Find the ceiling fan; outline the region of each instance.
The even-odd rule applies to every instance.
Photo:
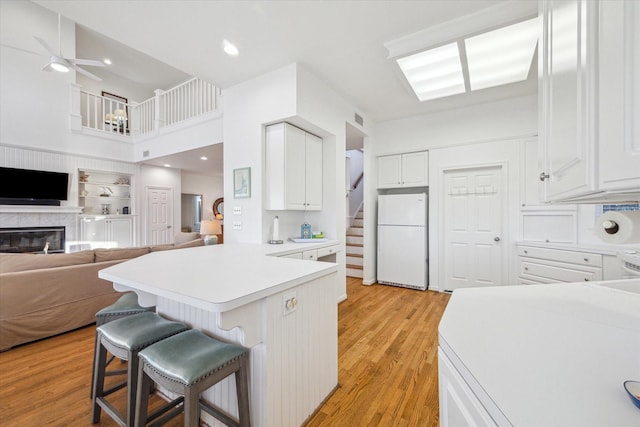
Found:
[[[50,47],[48,43],[38,36],[34,36],[34,38],[47,52],[50,56],[49,62],[41,70],[50,72],[49,71],[53,70],[61,72],[67,72],[72,69],[88,77],[97,81],[102,81],[102,79],[94,74],[78,66],[78,65],[102,67],[106,65],[102,61],[73,58],[64,57],[61,50],[61,15],[58,13],[58,51],[57,53]],[[3,45],[11,48],[32,54],[41,55],[41,54],[24,49],[11,46]]]

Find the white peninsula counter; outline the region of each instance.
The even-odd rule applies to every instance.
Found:
[[[634,406],[623,387],[624,380],[640,380],[640,279],[584,283],[566,283],[455,290],[439,325],[439,344],[438,357],[441,427],[472,426],[566,426],[597,427],[604,426],[631,427],[640,426],[640,410]]]
[[[251,348],[250,387],[252,426],[300,426],[337,386],[337,306],[335,288],[337,281],[337,264],[266,256],[263,244],[225,244],[169,251],[154,252],[99,271],[99,277],[113,282],[116,290],[137,292],[141,306],[156,306],[159,314],[179,320],[213,335]],[[235,383],[232,378],[223,381],[205,393],[205,398],[237,417]],[[209,425],[220,425],[216,420],[203,413],[203,418]]]

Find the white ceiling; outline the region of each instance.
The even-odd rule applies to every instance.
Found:
[[[491,7],[507,3],[530,10],[537,0],[520,0],[513,2],[490,0],[407,0],[273,1],[237,1],[177,0],[149,1],[93,0],[80,2],[75,0],[37,0],[37,4],[57,12],[81,25],[80,35],[90,36],[90,29],[98,33],[95,54],[102,56],[112,39],[160,61],[153,66],[154,73],[140,72],[133,68],[119,71],[133,80],[143,82],[145,78],[172,79],[163,75],[161,64],[172,64],[166,70],[176,76],[181,72],[204,79],[223,89],[295,62],[308,69],[339,93],[369,119],[379,122],[536,93],[535,65],[527,81],[426,102],[419,102],[386,49],[385,44],[428,29],[443,28],[450,34],[449,23]],[[232,42],[241,50],[237,57],[230,57],[221,50],[224,38]],[[90,55],[88,46],[79,45],[77,54]],[[128,54],[122,61],[134,63],[139,59]]]

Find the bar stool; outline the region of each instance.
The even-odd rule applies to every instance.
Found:
[[[134,314],[138,314],[147,311],[155,311],[155,307],[143,307],[138,304],[138,298],[136,292],[127,292],[120,297],[116,302],[111,305],[100,310],[96,314],[96,326],[100,326],[111,321]]]
[[[92,401],[92,424],[99,423],[102,409],[117,422],[123,426],[133,426],[136,402],[137,374],[139,361],[138,356],[139,351],[154,343],[189,329],[185,324],[165,319],[155,313],[144,312],[108,322],[96,328],[96,337],[93,374]],[[119,359],[128,361],[127,374],[126,380],[106,390],[104,388],[107,359],[107,351]],[[126,386],[128,387],[126,400],[127,404],[126,415],[121,414],[105,399],[109,395]]]
[[[138,304],[138,298],[136,292],[127,292],[120,297],[116,302],[100,310],[96,314],[96,326],[100,326],[111,321],[124,317],[148,311],[155,312],[155,307],[143,307]],[[117,370],[105,371],[106,376],[122,375],[126,373],[126,369],[121,369]],[[112,354],[107,360],[106,365],[108,366],[115,358]],[[92,374],[92,385],[90,391],[90,398],[93,388],[93,372]],[[96,355],[94,352],[94,358],[92,366],[95,366],[95,359]]]
[[[153,424],[161,425],[183,410],[178,406],[182,401],[185,414],[184,425],[188,427],[198,427],[201,408],[228,426],[249,427],[250,421],[248,386],[248,349],[238,345],[224,343],[208,336],[197,330],[189,330],[153,344],[140,352],[139,357],[137,400],[135,426],[140,427],[166,413],[170,408],[175,409]],[[238,422],[219,409],[200,399],[198,395],[235,372],[239,417]],[[153,382],[180,396],[159,410],[147,417],[147,409],[150,391]]]

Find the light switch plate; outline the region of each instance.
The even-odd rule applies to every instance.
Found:
[[[233,209],[233,214],[236,215],[242,215],[242,207],[240,206],[234,206]]]
[[[242,230],[242,222],[240,221],[234,221],[233,224],[233,229],[236,230]]]

